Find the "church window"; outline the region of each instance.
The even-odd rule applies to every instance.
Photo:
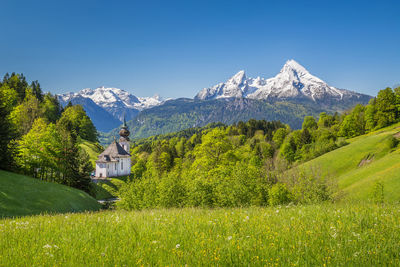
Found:
[[[115,170],[117,170],[117,163],[115,163]]]
[[[123,170],[123,161],[121,161],[121,170]]]

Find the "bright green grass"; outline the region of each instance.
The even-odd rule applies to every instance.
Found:
[[[329,266],[400,266],[400,207],[392,205],[380,206],[356,204],[351,206],[326,204],[322,205],[266,208],[226,209],[205,210],[201,209],[181,209],[128,212],[123,211],[27,217],[15,220],[10,219],[0,220],[0,266],[133,266],[137,265],[152,266],[211,266],[215,265],[226,266],[321,266],[325,264]]]
[[[382,181],[384,184],[384,190],[385,198],[390,201],[400,201],[400,149],[394,150],[389,149],[386,142],[389,136],[400,132],[399,123],[390,127],[362,136],[357,137],[349,140],[350,144],[325,154],[300,166],[307,167],[312,166],[319,169],[324,173],[328,173],[337,180],[340,188],[345,192],[348,199],[361,200],[367,200],[370,196],[371,191],[373,186],[376,181]],[[369,155],[374,155],[374,159],[368,164],[359,167],[359,163]]]
[[[88,154],[90,158],[93,168],[95,168],[95,162],[98,158],[98,156],[102,151],[102,150],[97,144],[84,140],[82,140],[81,144],[80,142],[80,147],[84,149]]]
[[[89,210],[99,210],[100,206],[97,201],[84,192],[76,189],[58,184],[45,182],[25,176],[0,170],[0,217],[22,216],[27,215],[45,213],[74,212]]]

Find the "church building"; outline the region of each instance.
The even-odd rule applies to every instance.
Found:
[[[102,178],[124,176],[130,175],[131,171],[131,158],[129,153],[130,149],[129,137],[130,133],[128,130],[124,119],[124,124],[119,133],[120,137],[118,142],[114,139],[113,143],[112,143],[98,156],[98,160],[96,162],[96,167],[95,178]]]

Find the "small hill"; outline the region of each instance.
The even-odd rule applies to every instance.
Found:
[[[58,213],[71,212],[92,211],[99,210],[100,206],[96,200],[84,192],[73,188],[58,184],[41,181],[30,177],[0,170],[0,217],[6,217],[30,215],[44,213]]]
[[[370,198],[372,189],[376,181],[383,182],[385,199],[389,201],[400,201],[400,164],[400,150],[399,146],[393,147],[393,137],[398,138],[400,131],[400,124],[396,124],[389,127],[361,136],[347,140],[350,144],[325,154],[317,158],[303,164],[300,166],[307,167],[313,166],[315,168],[320,169],[322,173],[327,173],[337,179],[339,186],[346,194],[346,199],[359,200],[366,200]]]

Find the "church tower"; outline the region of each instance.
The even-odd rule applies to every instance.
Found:
[[[130,153],[130,141],[129,137],[130,133],[128,129],[126,124],[125,117],[124,118],[124,123],[120,131],[119,132],[120,137],[119,139],[119,143],[122,147],[127,153]]]

